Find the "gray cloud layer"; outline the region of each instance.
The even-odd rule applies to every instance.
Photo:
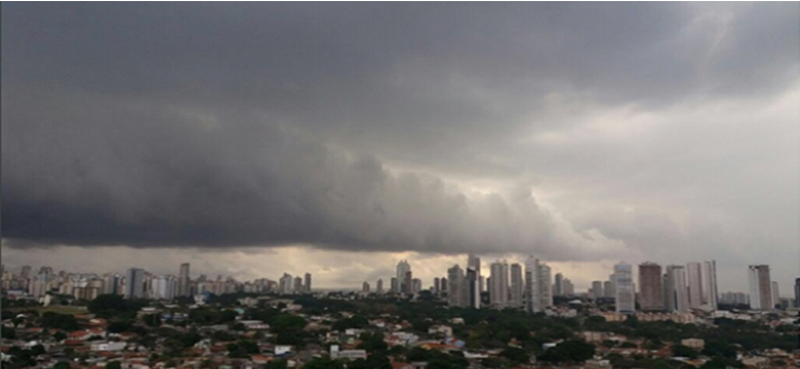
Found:
[[[754,257],[747,246],[757,242],[770,255],[797,250],[797,203],[796,104],[785,100],[798,88],[798,4],[245,4],[2,4],[2,231],[8,245],[39,244],[157,246],[269,246],[303,243],[331,249],[444,252],[535,252],[556,260],[592,260],[598,258],[684,257],[687,250],[699,257],[727,257],[738,262]]]

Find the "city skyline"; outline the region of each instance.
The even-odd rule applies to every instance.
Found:
[[[387,290],[392,277],[413,291],[419,279],[427,284],[471,253],[483,259],[482,277],[489,276],[489,261],[504,260],[524,266],[527,255],[535,255],[583,291],[592,281],[613,282],[606,278],[620,260],[633,266],[632,281],[637,283],[637,265],[647,261],[683,266],[689,306],[706,304],[702,263],[713,259],[719,291],[749,291],[749,265],[770,265],[770,279],[786,294],[797,277],[800,177],[798,149],[800,104],[800,24],[794,3],[513,3],[257,4],[3,3],[1,15],[2,231],[0,250],[7,267],[41,263],[71,270],[125,270],[136,265],[171,274],[185,261],[194,269],[245,279],[311,272],[318,288],[356,286],[382,278]],[[396,262],[407,259],[415,267],[411,276],[397,276]]]
[[[750,304],[751,310],[769,310],[788,301],[791,307],[800,298],[800,278],[796,279],[793,299],[780,296],[778,283],[770,280],[769,265],[752,265],[748,267],[750,289],[749,293],[725,292],[720,297],[716,283],[715,261],[705,261],[694,277],[686,269],[699,268],[700,263],[692,262],[683,265],[668,265],[662,275],[660,264],[648,262],[639,265],[640,288],[636,288],[632,265],[622,262],[616,264],[607,282],[594,281],[586,292],[575,295],[568,278],[559,273],[553,278],[551,267],[530,255],[525,262],[524,280],[521,265],[516,263],[510,265],[503,259],[489,264],[493,278],[485,291],[477,282],[480,265],[479,258],[469,253],[466,272],[457,264],[447,270],[447,277],[434,278],[432,286],[426,287],[420,279],[411,277],[411,266],[406,259],[397,264],[397,275],[405,275],[410,289],[395,284],[397,277],[392,277],[393,287],[388,291],[383,291],[381,278],[377,279],[374,291],[368,281],[362,281],[360,293],[390,293],[402,296],[414,296],[425,290],[438,296],[444,292],[448,306],[499,309],[511,308],[537,313],[553,305],[553,296],[584,296],[593,300],[613,298],[617,313],[631,313],[635,311],[661,311],[681,313],[692,311],[713,311],[717,309],[717,302]],[[265,278],[249,281],[237,281],[234,277],[218,275],[215,281],[202,274],[193,279],[189,274],[190,263],[181,263],[178,275],[159,275],[132,266],[122,276],[117,273],[74,273],[61,270],[56,274],[51,266],[41,266],[37,274],[33,275],[34,268],[29,265],[21,266],[17,275],[2,263],[2,290],[16,294],[21,291],[37,299],[56,290],[60,293],[91,300],[104,293],[120,294],[126,298],[150,298],[170,300],[209,292],[216,294],[239,292],[302,294],[317,292],[311,288],[311,274],[306,272],[302,278],[285,272],[277,281]],[[699,297],[692,297],[692,289],[702,282],[704,290]],[[488,304],[483,304],[481,296],[485,292],[489,297]],[[65,283],[64,277],[77,284]],[[700,298],[700,305],[691,302]],[[700,282],[691,282],[695,277]],[[568,292],[565,283],[570,285]]]
[[[753,273],[752,269],[753,265],[749,265],[739,277],[748,284],[743,288],[720,288],[716,282],[719,277],[713,274],[709,278],[709,273],[716,272],[716,262],[712,261],[691,261],[681,264],[666,264],[648,261],[638,264],[627,263],[633,265],[631,273],[637,298],[642,291],[641,270],[642,266],[653,265],[661,267],[663,280],[659,283],[665,297],[668,292],[667,287],[668,283],[667,278],[671,266],[680,269],[678,277],[686,287],[679,299],[685,299],[686,309],[710,306],[716,307],[717,299],[725,293],[743,293],[749,296],[753,294],[753,287],[750,281]],[[568,282],[571,290],[577,293],[587,293],[593,296],[596,283],[600,286],[603,293],[600,297],[615,297],[615,293],[610,294],[606,289],[611,282],[615,289],[617,284],[610,281],[615,277],[614,268],[619,261],[610,266],[611,272],[609,280],[603,281],[596,280],[597,275],[592,276],[585,285],[580,285],[576,288],[570,278],[565,278],[564,273],[550,267],[545,263],[534,258],[535,262],[545,265],[550,276],[550,291],[554,296],[558,288],[557,284],[559,276]],[[357,276],[352,277],[359,282],[351,285],[330,285],[322,283],[320,290],[361,290],[365,281],[370,283],[375,292],[376,281],[385,279],[393,282],[402,268],[405,273],[407,267],[410,272],[414,264],[408,262],[408,258],[403,258],[394,265],[394,271],[386,276],[380,275],[366,280]],[[193,281],[201,276],[207,277],[216,275],[229,277],[239,281],[256,280],[266,278],[277,282],[281,280],[281,275],[288,274],[295,278],[300,278],[305,290],[306,283],[311,281],[311,273],[299,271],[297,275],[284,270],[279,272],[260,274],[249,277],[244,277],[228,274],[201,271],[195,274],[190,272],[190,276]],[[708,291],[704,290],[701,295],[702,303],[698,306],[692,304],[690,295],[691,287],[688,269],[693,264],[700,264],[702,288],[716,290],[716,298],[712,298]],[[506,268],[509,288],[506,298],[507,304],[511,302],[512,292],[510,288],[513,275],[511,271],[513,265],[520,265],[523,269],[530,259],[531,255],[514,257],[510,259],[503,258],[489,262],[487,266],[498,262],[507,264]],[[180,263],[178,272],[174,272],[144,267],[139,268],[150,274],[175,278],[175,295],[180,297],[180,285],[184,266],[188,270],[191,263]],[[35,262],[23,265],[16,263],[7,263],[4,258],[3,265],[7,271],[19,271],[21,275],[26,273],[26,267],[31,267],[27,273],[34,273],[35,268],[44,267],[53,270],[52,264]],[[125,275],[132,267],[124,268],[118,271],[103,270],[99,271],[55,267],[57,270],[72,271],[72,273],[105,275],[110,274]],[[420,282],[425,291],[433,287],[433,280],[447,275],[448,266],[444,272],[434,270],[430,278],[420,277],[414,274],[412,280]],[[455,262],[461,269],[466,287],[469,282],[467,278],[470,263],[475,254],[455,255],[455,260],[463,259],[467,262]],[[776,283],[780,286],[789,286],[782,298],[790,297],[796,283],[783,284],[771,277],[769,265],[765,265],[769,270],[765,281],[769,282],[770,290],[769,300],[777,297],[772,296],[772,284]],[[485,292],[489,291],[490,286],[486,285],[482,288],[476,283],[475,287]],[[431,265],[419,264],[422,270],[431,270]],[[663,305],[668,309],[669,300],[662,296]],[[383,292],[394,292],[390,284]],[[525,279],[523,271],[523,285],[527,285]],[[469,302],[469,297],[465,297],[465,303]],[[797,277],[791,282],[797,282]],[[30,274],[35,277],[39,274]],[[601,270],[599,274],[607,271]],[[317,280],[315,276],[315,286]]]

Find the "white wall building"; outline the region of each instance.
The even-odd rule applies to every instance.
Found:
[[[635,312],[635,298],[632,274],[632,264],[621,262],[614,266],[615,296],[616,313],[631,313]]]

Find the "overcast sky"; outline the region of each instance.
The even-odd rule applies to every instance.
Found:
[[[318,287],[358,287],[363,280],[389,279],[398,260],[406,258],[426,286],[455,262],[465,264],[468,251],[482,255],[484,262],[535,255],[585,288],[594,279],[606,279],[614,263],[652,261],[667,264],[716,259],[720,290],[747,290],[747,264],[768,263],[783,295],[790,295],[793,278],[800,273],[800,5],[796,3],[190,3],[2,3],[2,254],[6,267],[49,265],[74,271],[119,272],[134,265],[158,273],[177,273],[180,262],[191,261],[194,274],[229,274],[242,279],[312,272]]]

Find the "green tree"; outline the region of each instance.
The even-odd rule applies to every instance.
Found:
[[[146,301],[140,300],[125,300],[122,296],[114,294],[104,294],[98,296],[88,304],[87,309],[92,313],[100,317],[108,319],[111,318],[134,319],[137,313],[142,307],[146,306]]]
[[[65,361],[61,361],[57,363],[56,363],[53,368],[56,369],[71,369],[70,363]]]
[[[684,357],[694,359],[698,357],[698,352],[693,349],[689,347],[682,345],[673,345],[672,350],[673,356],[680,357]]]
[[[503,350],[500,355],[508,359],[513,362],[521,364],[530,362],[530,358],[528,354],[522,349],[509,347]]]
[[[279,359],[277,360],[273,360],[264,365],[263,369],[287,369],[287,360],[283,359]]]
[[[744,368],[744,366],[741,362],[731,359],[723,358],[719,357],[715,357],[710,360],[704,363],[699,369],[716,369],[739,368]]]
[[[107,369],[121,369],[121,362],[117,361],[111,361],[104,367]]]
[[[0,333],[0,338],[12,340],[16,338],[16,336],[15,329],[11,328],[3,328]]]
[[[327,357],[321,358],[315,358],[310,361],[303,366],[304,369],[344,369],[344,364],[340,361],[331,359]]]
[[[547,350],[541,355],[539,356],[539,360],[552,363],[575,362],[582,362],[593,357],[595,352],[595,346],[580,340],[567,340],[560,343],[556,346]]]
[[[41,323],[42,327],[54,329],[59,329],[63,330],[70,331],[78,330],[79,328],[77,321],[73,315],[65,314],[60,314],[52,312],[45,312],[41,318]]]
[[[161,317],[157,314],[147,314],[142,317],[143,322],[148,326],[153,327],[159,327],[161,324]]]

